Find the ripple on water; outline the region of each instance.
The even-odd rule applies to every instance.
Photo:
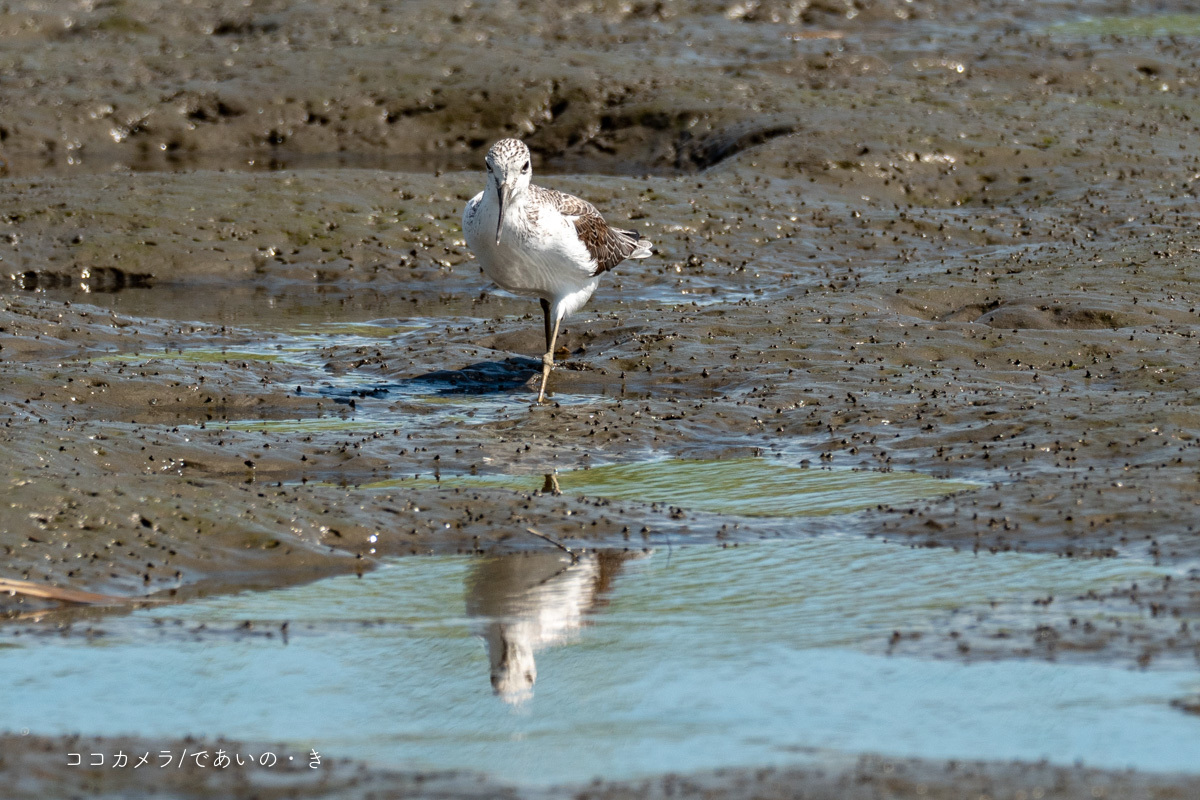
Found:
[[[919,472],[810,468],[794,466],[772,459],[756,458],[715,459],[667,459],[610,465],[558,473],[550,478],[561,492],[615,499],[669,504],[691,510],[750,516],[803,516],[848,513],[885,504],[897,504],[976,488],[976,483],[939,479]],[[366,485],[362,488],[390,488],[400,486],[490,487],[532,491],[545,487],[546,476],[496,475],[450,475],[437,480],[426,478],[399,478]]]

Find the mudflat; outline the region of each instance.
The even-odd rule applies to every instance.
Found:
[[[1148,561],[1172,576],[1073,599],[1070,611],[1026,629],[975,626],[893,637],[894,651],[929,658],[1046,658],[1145,667],[1200,659],[1200,485],[1196,391],[1200,388],[1197,97],[1200,21],[1182,2],[1132,16],[1122,3],[1022,4],[887,2],[592,3],[555,8],[529,3],[109,3],[49,12],[43,3],[10,3],[0,23],[6,108],[1,130],[0,431],[7,489],[0,510],[0,577],[160,603],[371,569],[383,556],[546,548],[530,527],[575,547],[622,549],[846,532],[924,546]],[[458,224],[464,202],[482,188],[482,153],[499,136],[520,136],[533,148],[537,182],[580,195],[656,243],[655,258],[621,266],[565,329],[569,356],[551,378],[552,404],[532,404],[542,323],[535,301],[498,296],[473,263]],[[535,475],[666,457],[708,460],[770,455],[810,467],[908,471],[978,484],[974,489],[827,518],[763,518],[656,503],[480,486],[438,486],[442,476]],[[0,640],[97,614],[33,597],[0,595]],[[1147,777],[1123,797],[1186,790],[1192,779]],[[1064,785],[1085,786],[1084,771],[1065,770]],[[825,786],[808,772],[787,786]],[[882,761],[854,766],[878,777]]]

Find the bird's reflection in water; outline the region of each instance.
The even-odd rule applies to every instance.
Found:
[[[585,623],[586,614],[604,603],[604,597],[628,553],[582,553],[574,563],[569,555],[550,552],[532,552],[485,558],[478,563],[467,578],[466,609],[469,616],[478,620],[477,630],[485,640],[490,662],[491,682],[496,694],[508,703],[517,705],[530,698],[537,675],[535,654],[546,647],[567,642]]]

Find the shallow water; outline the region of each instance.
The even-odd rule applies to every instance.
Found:
[[[1183,36],[1194,36],[1200,32],[1200,14],[1158,14],[1143,16],[1112,16],[1090,17],[1081,20],[1059,23],[1047,27],[1048,32],[1062,36],[1134,36],[1145,37],[1178,35]]]
[[[778,460],[758,458],[725,459],[662,459],[608,465],[589,469],[571,470],[547,476],[495,475],[452,475],[433,480],[426,478],[401,478],[366,485],[364,489],[436,484],[447,487],[499,487],[527,491],[556,488],[564,493],[655,503],[666,503],[694,510],[754,517],[801,516],[843,514],[882,504],[902,503],[967,490],[978,485],[970,482],[942,480],[917,472],[801,468]]]
[[[546,553],[490,558],[447,557],[400,560],[361,578],[339,577],[292,589],[216,598],[103,623],[104,634],[0,647],[0,665],[9,677],[0,693],[8,724],[48,732],[210,734],[287,743],[404,768],[475,769],[520,782],[578,781],[601,775],[613,779],[665,771],[790,762],[856,752],[954,758],[1081,760],[1090,765],[1195,772],[1200,761],[1200,720],[1169,708],[1169,700],[1200,685],[1194,671],[1143,671],[1013,660],[971,664],[885,656],[881,646],[895,628],[921,629],[964,605],[995,603],[999,613],[1027,623],[1048,612],[1028,602],[1043,592],[1069,595],[1163,573],[1144,564],[1015,554],[976,556],[837,537],[724,549],[699,547],[647,554],[588,554],[578,563]]]
[[[402,301],[399,290],[385,291],[374,289],[349,290],[338,286],[304,286],[268,287],[256,285],[242,285],[214,287],[181,283],[149,287],[134,287],[113,291],[82,291],[77,288],[60,288],[40,290],[35,293],[51,300],[85,304],[127,316],[252,327],[263,332],[293,331],[388,319],[379,327],[387,327],[398,313],[412,313],[412,305]]]

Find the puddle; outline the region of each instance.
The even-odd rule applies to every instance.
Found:
[[[248,330],[244,331],[248,343],[234,347],[185,347],[171,346],[161,350],[146,350],[105,353],[86,357],[86,361],[97,363],[127,362],[138,363],[154,360],[176,361],[190,363],[219,363],[245,361],[289,362],[312,370],[315,376],[326,377],[325,365],[333,352],[330,348],[378,348],[386,341],[425,329],[429,325],[424,321],[373,320],[360,322],[317,323],[293,321],[288,327],[262,335]]]
[[[1060,23],[1049,26],[1047,30],[1052,34],[1079,36],[1098,36],[1102,35],[1147,37],[1164,36],[1194,36],[1200,33],[1200,14],[1166,14],[1142,16],[1116,16],[1089,18],[1077,21]]]
[[[401,486],[485,487],[532,491],[557,487],[562,493],[675,505],[692,510],[757,517],[808,516],[848,513],[882,505],[908,502],[971,489],[978,484],[939,479],[917,472],[803,468],[768,459],[740,458],[717,460],[670,459],[604,466],[549,475],[464,475],[442,476],[440,480],[425,478],[401,478],[364,485],[363,488],[391,488]]]
[[[648,554],[588,554],[576,564],[550,552],[493,558],[404,558],[362,578],[340,577],[289,589],[214,598],[104,621],[102,635],[11,639],[18,647],[0,648],[6,725],[40,732],[177,736],[188,733],[274,741],[405,769],[472,769],[523,783],[571,782],[743,765],[789,764],[826,754],[867,752],[936,758],[1047,759],[1054,763],[1183,772],[1200,770],[1200,719],[1170,708],[1170,699],[1194,693],[1200,683],[1194,670],[1135,670],[1015,660],[969,664],[880,655],[892,629],[920,630],[965,606],[1008,608],[1028,626],[1051,613],[1028,600],[1051,591],[1059,598],[1163,573],[1130,561],[1065,559],[1025,554],[972,555],[839,537],[725,549],[698,547]]]

